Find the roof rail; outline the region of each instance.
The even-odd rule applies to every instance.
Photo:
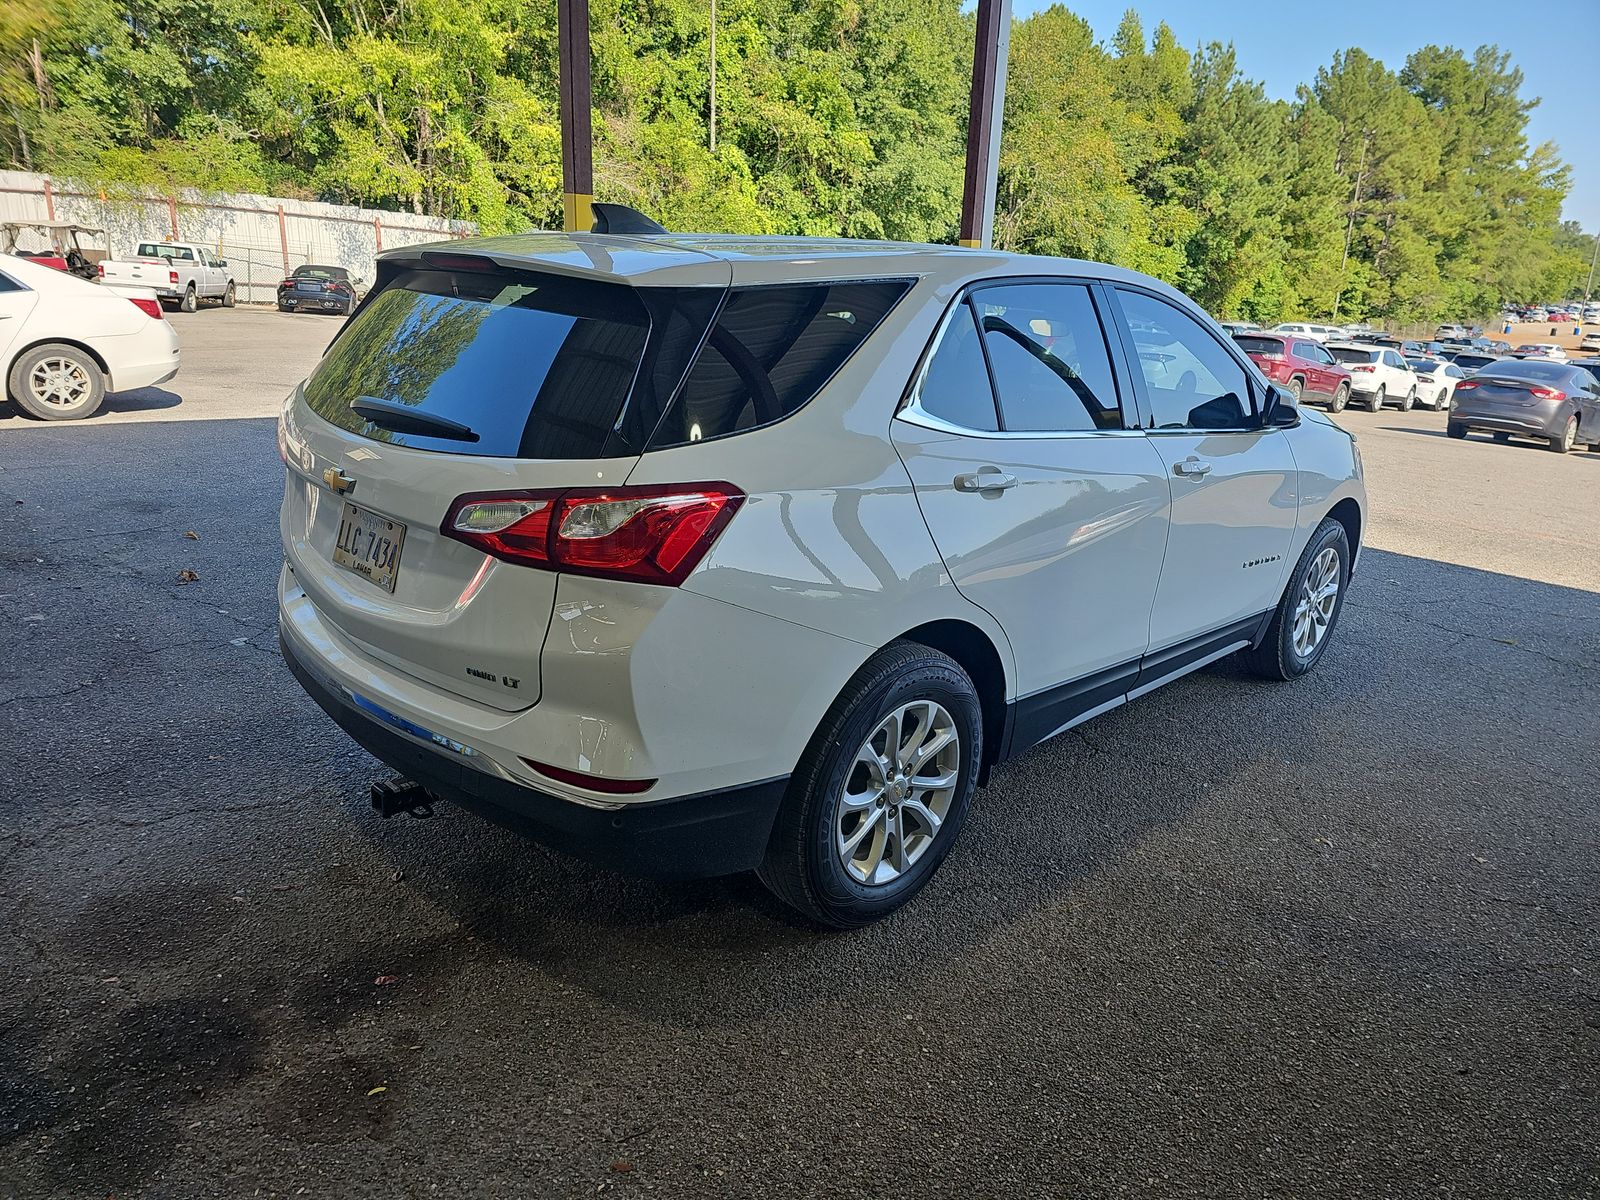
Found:
[[[593,218],[592,231],[601,234],[649,235],[664,234],[668,232],[666,228],[636,209],[625,205],[610,203],[592,203]]]

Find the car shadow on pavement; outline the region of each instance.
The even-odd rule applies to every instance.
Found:
[[[10,428],[22,425],[51,425],[56,426],[90,424],[110,414],[166,410],[178,407],[184,400],[179,394],[160,387],[149,387],[124,391],[107,393],[99,409],[91,416],[81,421],[57,422],[39,421],[29,416],[13,403],[0,403],[0,428]]]

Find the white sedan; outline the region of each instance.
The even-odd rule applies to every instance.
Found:
[[[1430,356],[1408,356],[1406,361],[1417,377],[1417,401],[1436,411],[1447,410],[1456,385],[1465,377],[1465,373],[1452,363]]]
[[[17,256],[0,256],[0,366],[9,397],[27,413],[44,421],[88,418],[100,407],[106,393],[154,385],[170,380],[180,368],[178,336],[164,316],[154,292],[147,289],[113,291]]]

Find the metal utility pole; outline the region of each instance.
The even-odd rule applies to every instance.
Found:
[[[1600,229],[1594,236],[1594,250],[1592,254],[1590,267],[1585,292],[1585,306],[1589,303],[1592,297],[1594,278],[1597,262],[1600,262]]]
[[[1365,159],[1372,131],[1363,130],[1361,152],[1354,184],[1352,201],[1348,219],[1340,272],[1340,287],[1334,303],[1331,320],[1337,323],[1344,287],[1344,279],[1353,233],[1353,226],[1359,206],[1360,189],[1363,179]]]
[[[961,246],[986,248],[992,245],[1001,129],[1003,114],[1011,18],[1011,0],[979,0],[970,104],[965,176],[959,238]]]
[[[710,0],[709,81],[709,151],[714,155],[716,148],[716,74],[717,70],[716,49],[716,0]]]
[[[593,226],[592,101],[589,11],[588,0],[557,0],[559,59],[559,99],[562,145],[564,229],[568,231],[587,231]]]

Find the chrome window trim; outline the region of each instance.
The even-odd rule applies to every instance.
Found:
[[[1092,303],[1094,286],[1102,281],[1092,277],[1072,275],[1053,276],[1030,275],[987,277],[967,283],[959,289],[944,312],[893,417],[930,430],[954,435],[1001,440],[1050,440],[1142,436],[1146,429],[1125,427],[1128,417],[1121,381],[1117,379],[1118,368],[1109,343],[1109,331],[1102,328],[1102,338],[1107,341],[1107,355],[1112,367],[1114,385],[1118,388],[1118,410],[1125,428],[1110,430],[982,430],[960,425],[930,413],[921,407],[920,398],[926,375],[957,313],[970,312],[968,302],[973,293],[993,287],[1038,284],[1078,285],[1090,290]]]

